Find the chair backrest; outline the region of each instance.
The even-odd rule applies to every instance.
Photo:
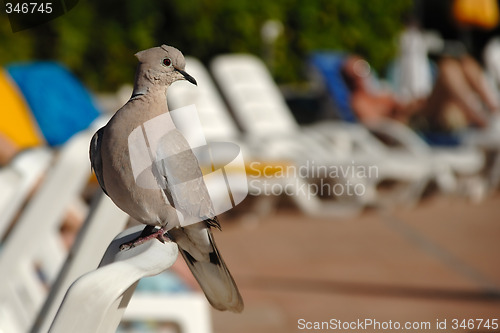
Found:
[[[88,157],[88,146],[92,132],[86,131],[76,135],[65,144],[59,153],[54,164],[46,174],[45,179],[36,192],[31,198],[3,245],[0,254],[0,305],[0,314],[3,310],[12,312],[16,314],[11,318],[22,332],[29,328],[47,295],[47,289],[56,278],[58,273],[64,262],[67,252],[63,245],[59,230],[59,225],[70,203],[78,197],[90,176],[90,165]],[[5,322],[0,319],[0,326]]]
[[[139,226],[116,237],[117,241],[112,241],[113,237],[123,230],[128,220],[128,215],[119,209],[107,196],[101,192],[94,200],[88,217],[73,246],[64,266],[52,286],[49,295],[30,332],[47,332],[57,313],[69,287],[77,278],[95,270],[108,246],[108,251],[117,251],[116,245],[126,241],[125,236],[143,228]],[[178,294],[137,292],[132,296],[129,306],[123,301],[117,309],[110,310],[106,316],[106,321],[117,325],[126,307],[124,318],[127,322],[136,321],[142,322],[175,323],[186,333],[211,333],[210,311],[208,303],[202,293],[182,293]],[[97,282],[93,280],[98,286],[94,288],[120,289],[120,286],[115,284],[112,277],[115,273],[115,279],[120,279],[120,274],[126,273],[111,270],[107,279],[112,282],[110,286],[102,286],[103,281]],[[107,253],[102,264],[123,259],[122,255]],[[84,293],[77,296],[67,296],[74,297],[75,302],[89,303],[89,307],[93,306],[92,301],[88,302],[79,297],[89,298],[89,293]],[[131,264],[130,271],[143,268],[141,259],[138,259]],[[73,314],[66,318],[59,318],[58,321],[71,322],[76,315]],[[135,285],[126,292],[127,303],[134,290]],[[148,271],[149,268],[144,270],[144,276],[156,274],[158,271]],[[157,256],[160,261],[169,260],[155,252],[149,255]],[[87,320],[95,320],[95,315],[90,311]],[[69,302],[66,298],[64,307],[67,307]],[[94,311],[99,311],[98,306],[103,303],[99,303]],[[130,287],[126,285],[122,291]],[[116,327],[110,329],[114,332]]]
[[[15,216],[19,211],[24,203],[28,200],[29,195],[33,190],[43,174],[48,168],[53,157],[53,152],[47,148],[38,148],[22,152],[15,157],[9,164],[0,169],[0,213],[0,241],[4,238],[10,224],[12,223]]]
[[[28,105],[45,140],[51,146],[61,145],[76,133],[85,129],[101,114],[96,108],[89,93],[73,74],[60,64],[55,62],[40,61],[36,62],[12,64],[5,68],[21,92]]]
[[[299,127],[286,103],[284,98],[263,62],[255,56],[247,54],[235,54],[231,55],[222,55],[215,58],[211,64],[211,69],[216,80],[227,99],[228,103],[240,126],[251,135],[274,135],[295,132]]]
[[[128,250],[124,251],[119,250],[120,245],[137,237],[142,231],[143,227],[139,226],[127,230],[117,236],[108,248],[98,269],[86,274],[73,283],[68,291],[50,328],[49,333],[64,333],[68,332],[79,333],[96,332],[100,333],[115,332],[137,283],[141,278],[157,274],[167,269],[175,262],[178,252],[177,244],[171,242],[163,243],[157,240],[152,240]]]
[[[346,54],[338,52],[324,51],[313,53],[310,58],[310,66],[319,73],[322,80],[329,95],[332,99],[341,120],[352,123],[357,123],[358,121],[350,105],[350,92],[341,74],[341,70],[346,57]]]
[[[62,65],[54,62],[39,61],[13,64],[0,71],[0,94],[2,107],[0,109],[0,132],[21,149],[38,147],[47,143],[51,145],[61,145],[76,133],[88,127],[99,115],[88,92],[80,82]],[[0,218],[0,240],[5,232],[12,219],[35,186],[34,186],[49,165],[53,154],[49,149],[41,149],[21,153],[12,161],[11,165],[0,170],[0,210],[2,214]]]
[[[80,276],[97,268],[101,259],[107,248],[115,236],[124,229],[129,218],[128,215],[118,208],[104,192],[100,192],[95,196],[86,220],[79,233],[62,269],[61,269],[56,281],[52,285],[50,291],[38,316],[32,328],[32,332],[47,332],[63,299],[66,292],[72,283]]]
[[[193,104],[195,105],[202,125],[205,136],[208,141],[217,141],[235,139],[239,136],[239,130],[236,124],[231,117],[228,110],[208,72],[200,61],[192,57],[186,57],[186,71],[196,79],[198,84],[197,86],[183,81],[177,82],[170,87],[167,93],[169,109],[173,110]]]

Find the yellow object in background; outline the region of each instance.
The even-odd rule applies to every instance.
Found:
[[[33,117],[29,108],[25,102],[21,94],[17,89],[14,82],[10,79],[8,74],[2,69],[0,72],[0,132],[12,141],[21,149],[37,146],[45,143]]]
[[[461,24],[467,26],[472,26],[482,28],[488,30],[497,26],[500,18],[499,10],[497,0],[455,0],[453,4],[453,15],[456,21]]]

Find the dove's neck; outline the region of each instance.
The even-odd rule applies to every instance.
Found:
[[[133,92],[129,102],[136,103],[141,106],[141,119],[145,120],[150,119],[169,111],[168,108],[166,96],[166,91],[167,87],[163,84],[155,83],[145,75],[141,76],[137,75]],[[133,117],[138,117],[135,113]],[[147,113],[143,111],[147,109]]]
[[[132,96],[133,97],[139,96],[142,95],[161,94],[166,97],[166,89],[165,85],[155,84],[146,78],[143,77],[143,78],[136,80],[133,91]]]
[[[151,97],[160,97],[164,99],[166,99],[166,87],[151,85],[136,85],[134,88],[131,99],[137,98],[142,96]]]
[[[166,99],[166,87],[164,84],[160,84],[151,72],[150,70],[146,69],[139,68],[136,75],[134,87],[132,95],[132,98],[144,95],[154,95],[158,94],[163,95]]]

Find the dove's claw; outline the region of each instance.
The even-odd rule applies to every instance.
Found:
[[[128,250],[144,243],[152,239],[157,239],[161,242],[164,243],[170,240],[166,233],[164,229],[162,228],[157,229],[156,227],[148,225],[144,229],[140,235],[136,238],[131,241],[125,243],[120,246],[120,251]]]

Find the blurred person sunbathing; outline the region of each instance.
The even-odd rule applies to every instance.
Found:
[[[361,122],[366,123],[388,118],[400,121],[411,126],[415,129],[423,131],[452,132],[469,126],[484,127],[488,124],[488,113],[498,112],[499,102],[486,80],[478,63],[472,58],[466,55],[459,58],[443,57],[438,64],[438,75],[432,91],[428,97],[407,101],[400,101],[393,91],[374,89],[370,66],[367,61],[358,56],[354,55],[347,58],[342,68],[341,73],[351,94],[350,100],[351,106],[355,114]]]

